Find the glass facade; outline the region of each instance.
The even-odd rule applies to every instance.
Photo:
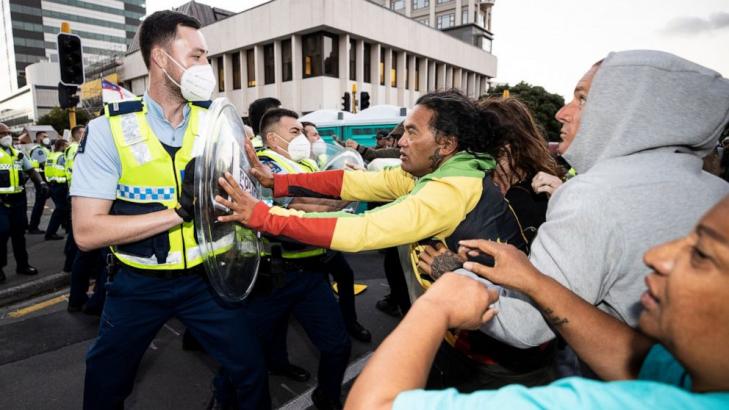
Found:
[[[444,29],[449,28],[455,26],[455,13],[449,13],[445,14],[436,16],[436,27],[439,29]]]
[[[302,55],[303,77],[308,78],[322,76],[339,77],[339,56],[338,51],[339,47],[339,36],[330,33],[322,32],[302,36]]]
[[[231,54],[232,66],[232,71],[233,89],[237,90],[242,88],[241,85],[241,56],[240,52],[236,52]]]
[[[292,53],[292,44],[290,38],[285,40],[281,41],[281,50],[282,72],[282,82],[291,81],[293,78]]]
[[[363,79],[365,83],[371,83],[371,70],[372,72],[371,64],[371,45],[367,43],[364,43],[363,63],[364,79]]]
[[[274,48],[274,44],[271,43],[263,46],[264,62],[264,85],[273,84],[275,81],[275,65]]]
[[[349,45],[349,79],[352,81],[356,81],[357,56],[356,44],[356,40],[350,38]]]
[[[379,69],[379,84],[381,85],[385,85],[385,75],[384,77],[385,69],[384,65],[385,63],[385,51],[384,47],[380,48]]]
[[[256,87],[255,53],[255,49],[247,49],[246,52],[247,81],[247,87],[251,88],[252,87]]]
[[[391,59],[390,82],[390,86],[393,87],[397,87],[397,71],[398,65],[399,53],[395,51],[392,51],[391,55]]]
[[[429,0],[412,0],[412,9],[414,10],[421,9],[427,7],[429,7],[430,3]]]
[[[218,83],[218,91],[221,92],[225,92],[224,58],[223,56],[218,56],[220,57],[216,57],[216,63]]]

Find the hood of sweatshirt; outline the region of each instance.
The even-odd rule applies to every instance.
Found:
[[[669,152],[691,153],[702,158],[716,145],[719,135],[729,119],[729,81],[714,71],[671,54],[659,51],[637,50],[610,53],[603,61],[596,73],[589,91],[577,134],[565,153],[564,158],[580,173],[584,173],[601,161],[647,151],[663,150]]]

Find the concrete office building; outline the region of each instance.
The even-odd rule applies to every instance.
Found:
[[[11,124],[14,130],[33,123],[58,104],[57,87],[59,76],[56,36],[63,21],[69,22],[73,33],[82,37],[84,64],[87,70],[95,65],[121,58],[125,54],[142,18],[146,13],[145,0],[0,0],[0,92],[0,121]]]
[[[48,61],[57,62],[56,34],[60,31],[61,22],[66,21],[71,24],[72,32],[80,36],[83,40],[84,63],[87,67],[97,62],[116,56],[122,56],[126,51],[136,31],[141,19],[146,13],[145,0],[0,0],[0,15],[2,29],[0,45],[0,98],[16,91],[26,85],[25,67],[38,61]]]
[[[364,0],[274,0],[201,28],[208,42],[210,60],[218,78],[217,96],[225,96],[235,104],[242,116],[247,116],[247,107],[254,99],[270,96],[279,98],[285,106],[304,113],[322,109],[341,109],[343,94],[356,86],[358,101],[363,90],[370,94],[370,105],[387,104],[411,107],[418,97],[428,91],[455,87],[474,97],[487,91],[489,79],[496,75],[496,57],[482,47],[418,22],[375,2]],[[118,72],[123,85],[140,96],[147,87],[146,69],[140,51],[130,50]]]
[[[492,43],[493,37],[491,27],[491,14],[495,0],[373,0],[374,2],[413,19],[423,24],[436,28],[456,37],[482,48],[488,52],[492,52]]]

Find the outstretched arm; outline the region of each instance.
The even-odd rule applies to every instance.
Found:
[[[306,244],[349,252],[383,248],[411,243],[422,239],[450,234],[474,206],[479,196],[467,194],[480,188],[481,181],[476,179],[467,182],[440,180],[428,182],[415,193],[406,196],[386,207],[381,207],[363,214],[331,213],[318,213],[312,214],[275,207],[270,208],[241,189],[235,180],[228,174],[225,179],[221,178],[219,182],[230,196],[230,201],[219,196],[215,200],[232,210],[234,214],[220,217],[221,222],[236,221],[256,230],[276,236],[284,236]],[[468,182],[473,185],[464,187]]]
[[[524,253],[510,245],[484,240],[461,241],[460,256],[475,256],[481,252],[491,255],[495,260],[495,266],[491,268],[474,262],[465,262],[463,267],[495,283],[523,293],[530,298],[540,310],[551,327],[559,333],[585,363],[602,378],[606,380],[620,380],[636,378],[643,361],[649,349],[655,342],[627,325],[595,307],[552,278],[539,272],[529,261]]]
[[[424,387],[434,356],[448,329],[475,329],[492,318],[496,313],[490,306],[498,297],[496,292],[488,289],[482,284],[468,277],[449,272],[440,279],[422,296],[417,300],[401,323],[385,340],[376,351],[355,383],[348,397],[345,408],[350,409],[390,409],[398,394],[405,391]]]

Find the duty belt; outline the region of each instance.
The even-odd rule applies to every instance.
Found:
[[[163,279],[172,279],[180,277],[194,275],[205,276],[205,271],[202,263],[196,266],[188,269],[164,270],[142,269],[125,264],[115,257],[110,252],[109,256],[113,258],[113,263],[118,267],[122,267],[132,272],[146,276]]]

